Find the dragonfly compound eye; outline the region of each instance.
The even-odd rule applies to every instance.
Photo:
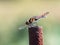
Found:
[[[35,21],[35,18],[30,18],[29,23],[33,23],[31,22]]]
[[[29,25],[29,22],[26,22],[26,25]]]

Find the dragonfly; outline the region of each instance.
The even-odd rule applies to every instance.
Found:
[[[26,21],[24,25],[19,27],[19,30],[21,30],[27,27],[35,26],[35,22],[36,24],[38,20],[42,18],[46,18],[47,14],[49,14],[49,12],[46,12],[41,15],[37,16],[35,16],[31,17],[30,19]]]

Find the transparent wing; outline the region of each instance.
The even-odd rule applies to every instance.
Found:
[[[23,29],[27,28],[27,25],[23,25],[18,28],[19,30],[23,30]]]

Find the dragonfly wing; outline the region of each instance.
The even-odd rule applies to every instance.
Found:
[[[21,26],[17,29],[22,30],[25,28],[27,28],[27,26],[26,25],[22,26]]]

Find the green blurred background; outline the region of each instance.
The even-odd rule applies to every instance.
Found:
[[[27,29],[19,30],[18,28],[25,23],[25,21],[31,17],[36,15],[40,15],[48,11],[51,13],[46,17],[48,18],[42,19],[39,21],[38,20],[38,25],[42,26],[43,28],[44,43],[44,45],[60,45],[60,0],[0,0],[0,45],[29,45],[29,41],[28,30]]]

